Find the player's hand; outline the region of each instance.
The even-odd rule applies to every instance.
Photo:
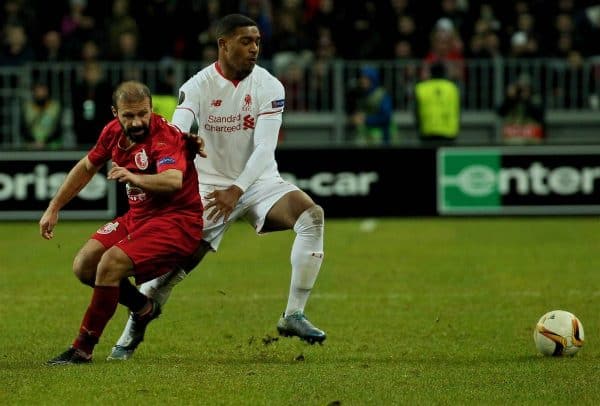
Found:
[[[207,155],[204,149],[205,145],[203,138],[197,134],[191,133],[184,133],[188,150],[194,154],[197,154],[206,159]]]
[[[206,196],[208,203],[203,207],[206,211],[210,210],[207,219],[216,222],[223,217],[223,222],[227,222],[231,213],[236,205],[243,192],[238,186],[232,185],[226,189],[213,191]]]
[[[113,166],[109,171],[107,175],[107,179],[112,180],[116,180],[121,183],[125,182],[129,183],[133,185],[137,185],[138,175],[131,173],[130,171],[123,167],[118,166],[117,164],[113,162]]]
[[[39,222],[40,233],[43,238],[48,240],[52,239],[54,235],[53,230],[58,221],[58,212],[49,208],[44,212],[44,213]]]

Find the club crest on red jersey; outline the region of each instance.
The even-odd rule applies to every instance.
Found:
[[[119,225],[119,222],[110,222],[106,224],[97,231],[98,234],[108,234],[114,231],[116,231]]]
[[[148,158],[146,153],[144,149],[142,149],[142,150],[136,153],[134,157],[135,163],[137,167],[141,170],[144,170],[148,168]]]

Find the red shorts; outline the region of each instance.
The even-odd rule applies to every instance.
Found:
[[[183,215],[158,217],[135,221],[127,214],[126,214],[106,224],[91,236],[107,248],[116,246],[123,250],[132,261],[134,265],[133,273],[137,284],[153,279],[166,273],[173,269],[175,265],[191,255],[199,248],[202,235],[202,222],[201,217],[194,215],[187,216]]]

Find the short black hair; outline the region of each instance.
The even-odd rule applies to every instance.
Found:
[[[446,65],[442,62],[434,62],[430,67],[430,76],[433,78],[445,78],[447,74],[447,72]]]
[[[232,34],[237,28],[242,27],[254,26],[258,26],[256,22],[252,19],[244,15],[240,14],[229,14],[220,19],[216,24],[215,31],[216,36],[218,40],[218,38]]]

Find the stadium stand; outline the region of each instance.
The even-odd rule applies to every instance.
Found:
[[[599,141],[600,113],[600,8],[594,1],[576,0],[481,1],[443,0],[436,7],[412,0],[363,1],[350,8],[335,0],[198,0],[144,1],[128,0],[66,0],[55,2],[28,0],[5,0],[0,11],[2,46],[0,53],[0,146],[4,149],[23,149],[22,105],[29,98],[32,81],[42,77],[63,107],[62,127],[65,148],[78,148],[82,137],[74,132],[72,90],[81,79],[83,67],[92,60],[102,67],[104,81],[111,85],[128,78],[140,79],[164,93],[164,67],[167,62],[175,79],[172,91],[187,77],[215,59],[215,40],[210,27],[219,16],[232,12],[243,12],[257,20],[263,35],[262,64],[276,74],[287,87],[287,107],[282,136],[282,145],[323,146],[351,144],[346,117],[348,94],[362,67],[367,64],[378,68],[383,84],[393,96],[395,119],[399,128],[396,145],[418,145],[413,116],[413,85],[427,75],[429,65],[437,61],[445,63],[461,88],[462,130],[457,140],[459,144],[495,144],[501,142],[497,108],[501,104],[508,86],[525,73],[530,79],[533,91],[544,103],[547,126],[546,143],[594,143]],[[174,22],[173,29],[156,29]]]

